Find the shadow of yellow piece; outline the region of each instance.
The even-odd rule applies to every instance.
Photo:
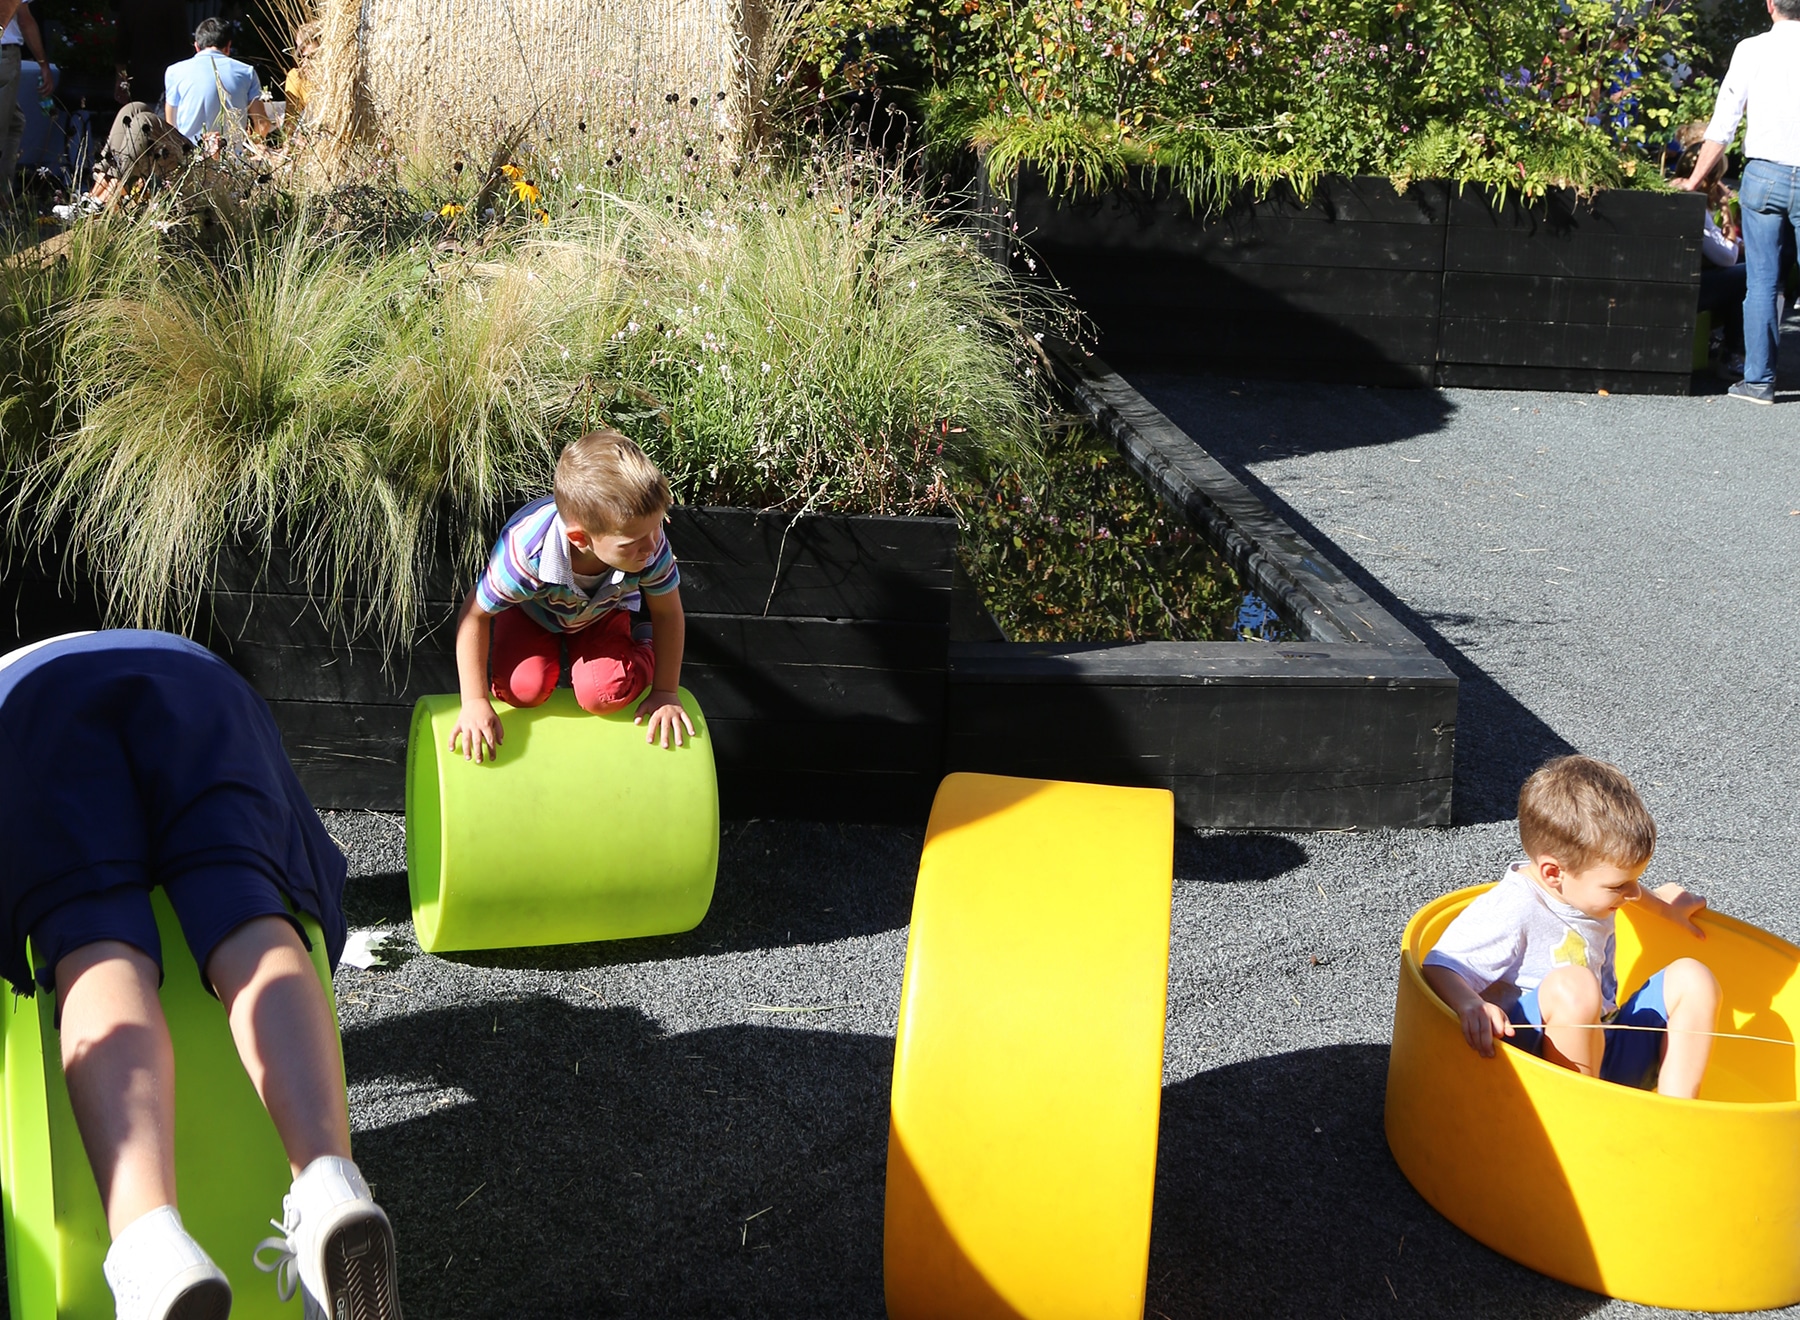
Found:
[[[268,1221],[279,1218],[292,1175],[279,1137],[239,1060],[223,1007],[205,989],[172,910],[160,888],[151,894],[163,950],[164,976],[160,997],[173,1040],[176,1072],[176,1191],[184,1224],[229,1278],[234,1294],[232,1320],[300,1320],[302,1302],[279,1302],[273,1276],[256,1270],[252,1258],[257,1243],[274,1232]],[[76,1126],[62,1072],[52,995],[20,998],[0,992],[5,1058],[4,1093],[0,1101],[0,1177],[12,1320],[112,1320],[115,1306],[101,1269],[110,1241],[97,1187]],[[302,917],[312,943],[312,960],[335,1013],[331,979],[318,926]]]
[[[1454,917],[1488,885],[1440,897],[1417,912],[1405,930],[1386,1101],[1386,1137],[1399,1166],[1421,1195],[1449,1220],[1495,1250],[1546,1275],[1604,1294],[1653,1306],[1720,1311],[1777,1308],[1800,1301],[1800,1103],[1796,1102],[1795,1024],[1800,1024],[1800,949],[1745,922],[1703,913],[1704,941],[1627,905],[1618,916],[1616,961],[1622,998],[1676,957],[1698,957],[1718,976],[1725,996],[1718,1030],[1771,1038],[1778,1043],[1717,1038],[1699,1100],[1679,1100],[1580,1076],[1507,1045],[1485,1060],[1465,1044],[1458,1020],[1424,983],[1419,963]]]
[[[630,708],[606,716],[584,712],[565,688],[537,708],[515,708],[496,702],[505,733],[497,758],[485,764],[472,763],[448,747],[461,705],[457,695],[427,695],[416,704],[409,739],[406,792],[408,878],[417,939],[426,952],[542,946],[675,933],[692,929],[705,917],[714,891],[720,842],[718,792],[710,733],[696,700],[683,688],[679,696],[696,732],[680,748],[649,745]]]
[[[1162,791],[957,773],[942,781],[932,809],[913,907],[896,1041],[885,1214],[884,1271],[888,1314],[896,1319],[1136,1320],[1143,1314],[1159,1119],[1172,886],[1173,799]]]

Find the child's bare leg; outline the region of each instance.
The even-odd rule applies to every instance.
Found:
[[[1713,1037],[1704,1033],[1715,1031],[1722,995],[1716,976],[1702,963],[1689,957],[1672,962],[1664,971],[1664,999],[1668,1010],[1670,1031],[1667,1037],[1657,1088],[1659,1094],[1683,1098],[1696,1098],[1710,1055]]]
[[[1582,967],[1562,966],[1552,971],[1538,987],[1538,1002],[1544,1026],[1545,1045],[1543,1056],[1546,1060],[1588,1076],[1597,1076],[1604,1051],[1604,1033],[1591,1029],[1600,1022],[1603,1004],[1599,983],[1591,972]]]
[[[296,1175],[314,1160],[325,1155],[351,1157],[342,1062],[329,1006],[309,956],[292,926],[282,918],[258,917],[237,928],[217,945],[208,962],[206,975],[224,1003],[241,1060],[270,1114]]]
[[[174,1122],[174,1066],[172,1045],[158,996],[159,972],[155,962],[134,946],[111,940],[88,944],[61,958],[54,969],[60,1000],[62,1062],[73,1109],[113,1236],[148,1212],[175,1203]]]

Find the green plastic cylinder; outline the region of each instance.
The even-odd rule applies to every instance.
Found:
[[[229,1278],[233,1291],[232,1320],[301,1320],[300,1298],[281,1302],[273,1276],[256,1270],[251,1255],[279,1217],[292,1175],[279,1137],[239,1059],[224,1009],[204,988],[173,911],[160,887],[151,893],[163,952],[164,977],[159,996],[172,1039],[175,1063],[175,1146],[178,1201],[184,1224]],[[4,1036],[4,1084],[0,1088],[0,1189],[3,1193],[8,1294],[12,1320],[113,1320],[115,1304],[100,1268],[111,1242],[96,1183],[79,1134],[60,1063],[60,1038],[53,1023],[55,997],[41,993],[28,1000],[0,992],[0,1030]],[[311,961],[330,1002],[333,986],[319,929],[310,918],[301,917],[312,943]]]
[[[456,695],[425,696],[415,706],[408,749],[406,798],[408,879],[417,940],[427,953],[554,945],[682,932],[697,926],[711,905],[719,853],[719,808],[713,752],[703,714],[688,691],[679,694],[696,732],[681,748],[650,745],[630,709],[599,716],[581,710],[569,690],[558,690],[539,708],[513,708],[496,702],[505,733],[495,760],[477,764],[449,748],[461,703]]]

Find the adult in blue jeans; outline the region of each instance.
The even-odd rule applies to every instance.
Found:
[[[1800,20],[1800,0],[1766,0],[1772,29],[1737,44],[1694,170],[1679,186],[1691,191],[1706,187],[1747,112],[1744,167],[1739,194],[1747,277],[1744,307],[1745,357],[1744,378],[1728,389],[1731,396],[1762,405],[1774,403],[1779,327],[1778,292],[1782,274],[1783,240],[1788,230],[1800,235]]]

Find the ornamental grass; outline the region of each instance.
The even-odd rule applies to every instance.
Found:
[[[560,444],[599,424],[626,430],[666,469],[679,500],[807,512],[944,512],[999,465],[1030,465],[1049,400],[1036,335],[1059,326],[1060,305],[983,256],[958,216],[853,143],[786,164],[700,171],[660,156],[654,168],[594,141],[471,169],[408,162],[332,192],[296,197],[224,240],[207,243],[136,220],[92,221],[75,230],[65,259],[9,265],[0,277],[0,327],[18,364],[0,402],[15,529],[98,581],[113,623],[191,624],[225,554],[288,547],[310,575],[315,596],[344,628],[403,644],[421,622],[427,568],[446,545],[467,579],[506,512],[547,488]]]

